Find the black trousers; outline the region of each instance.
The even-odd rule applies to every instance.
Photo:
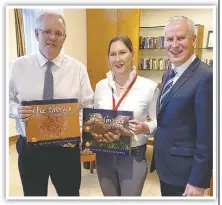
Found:
[[[24,196],[47,196],[48,188],[48,180],[50,176],[52,182],[59,196],[79,196],[79,192],[81,180],[81,174],[80,153],[79,146],[75,146],[75,148],[51,147],[28,148],[26,140],[27,139],[20,136],[17,142],[16,147],[19,155],[18,160],[18,165],[23,188]]]
[[[183,192],[184,194],[185,188],[186,187],[180,187],[171,185],[164,182],[160,180],[161,194],[163,196],[182,196]]]

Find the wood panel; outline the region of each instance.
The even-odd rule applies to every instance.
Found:
[[[213,196],[213,171],[212,169],[212,174],[210,182],[210,187],[208,193],[209,196]]]
[[[140,9],[118,9],[118,25],[117,30],[118,34],[125,35],[129,36],[129,37],[132,41],[134,47],[135,55],[134,63],[137,67],[138,70],[138,64],[139,46],[139,40],[140,22]]]
[[[106,73],[109,71],[108,60],[108,44],[111,39],[117,34],[117,9],[86,9],[87,31],[87,67],[92,87],[94,89],[97,82],[106,77]]]
[[[9,139],[9,147],[16,145],[17,141],[19,137],[19,135],[13,135],[15,136],[10,136]]]
[[[203,42],[204,26],[202,25],[198,25],[197,28],[197,32],[196,36],[197,34],[196,43],[196,52],[195,52],[197,56],[201,59],[202,55]]]

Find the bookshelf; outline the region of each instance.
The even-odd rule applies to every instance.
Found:
[[[170,66],[164,48],[164,30],[165,26],[160,25],[162,26],[140,27],[139,50],[139,63],[138,70],[139,74],[145,77],[147,77],[156,81],[157,82],[161,82],[161,79],[164,72],[167,71]],[[196,55],[204,61],[209,64],[213,64],[211,59],[202,59],[202,53],[205,52],[211,52],[212,49],[207,48],[203,47],[203,40],[204,26],[200,24],[196,24],[195,27],[195,32],[197,36],[195,50]]]

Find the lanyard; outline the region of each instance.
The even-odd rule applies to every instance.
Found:
[[[130,90],[135,82],[137,78],[137,74],[136,74],[133,80],[130,84],[125,92],[120,99],[116,105],[115,99],[113,95],[113,88],[112,91],[112,96],[113,106],[113,110],[117,110],[119,106],[123,100]]]

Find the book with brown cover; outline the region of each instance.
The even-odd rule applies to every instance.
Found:
[[[80,129],[79,118],[78,99],[55,99],[53,100],[45,100],[27,101],[23,101],[21,105],[33,107],[33,112],[29,118],[25,123],[25,128],[27,140],[29,147],[37,147],[41,146],[45,147],[56,146],[61,146],[68,143],[75,144],[80,142]]]

